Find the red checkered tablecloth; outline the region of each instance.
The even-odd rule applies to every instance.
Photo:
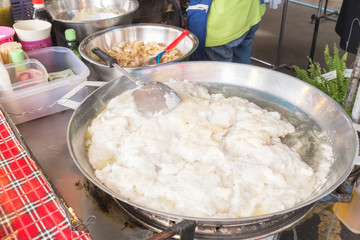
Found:
[[[41,240],[60,239],[91,239],[90,235],[84,231],[79,231],[73,230],[71,223],[73,219],[69,219],[62,204],[41,171],[17,138],[2,112],[0,110],[0,239],[4,240],[23,239]]]

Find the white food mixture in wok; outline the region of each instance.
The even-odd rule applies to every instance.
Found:
[[[295,131],[294,126],[282,120],[279,112],[270,112],[261,108],[245,99],[234,97],[225,98],[222,94],[209,94],[206,88],[187,81],[170,80],[167,84],[183,97],[181,104],[169,113],[157,117],[149,118],[138,113],[131,100],[131,90],[112,99],[105,108],[94,119],[88,129],[87,144],[89,160],[95,171],[97,178],[115,192],[135,203],[148,208],[174,214],[197,217],[237,218],[270,213],[288,209],[307,198],[324,179],[319,179],[319,175],[325,178],[326,173],[318,174],[304,162],[295,150],[282,143],[281,138]]]

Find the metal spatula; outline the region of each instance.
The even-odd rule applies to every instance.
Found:
[[[105,62],[110,68],[114,67],[137,85],[137,87],[132,94],[133,100],[139,112],[140,112],[149,117],[167,113],[176,107],[181,101],[181,97],[172,89],[165,84],[161,82],[155,81],[147,82],[143,82],[137,79],[123,68],[119,66],[116,59],[110,56],[106,53],[97,47],[92,49],[92,52]]]

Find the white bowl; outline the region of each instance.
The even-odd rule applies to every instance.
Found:
[[[37,41],[42,40],[48,37],[49,37],[51,30],[52,25],[49,22],[41,20],[23,20],[25,21],[21,21],[14,23],[13,27],[18,37],[21,41]]]

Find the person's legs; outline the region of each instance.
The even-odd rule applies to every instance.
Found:
[[[243,63],[247,64],[251,64],[251,53],[253,41],[255,36],[255,32],[256,32],[258,28],[260,23],[259,23],[249,28],[251,29],[240,38],[243,38],[241,42],[237,46],[233,47],[233,62]]]
[[[242,63],[251,64],[251,52],[253,40],[255,36],[255,33],[259,26],[259,23],[250,28],[249,31],[239,38],[228,43],[220,46],[210,47],[205,47],[205,59],[203,60],[218,61],[235,62]]]
[[[231,62],[233,58],[233,54],[232,47],[226,44],[224,45],[212,47],[206,47],[205,50],[205,59],[203,60],[216,61],[220,61]]]

